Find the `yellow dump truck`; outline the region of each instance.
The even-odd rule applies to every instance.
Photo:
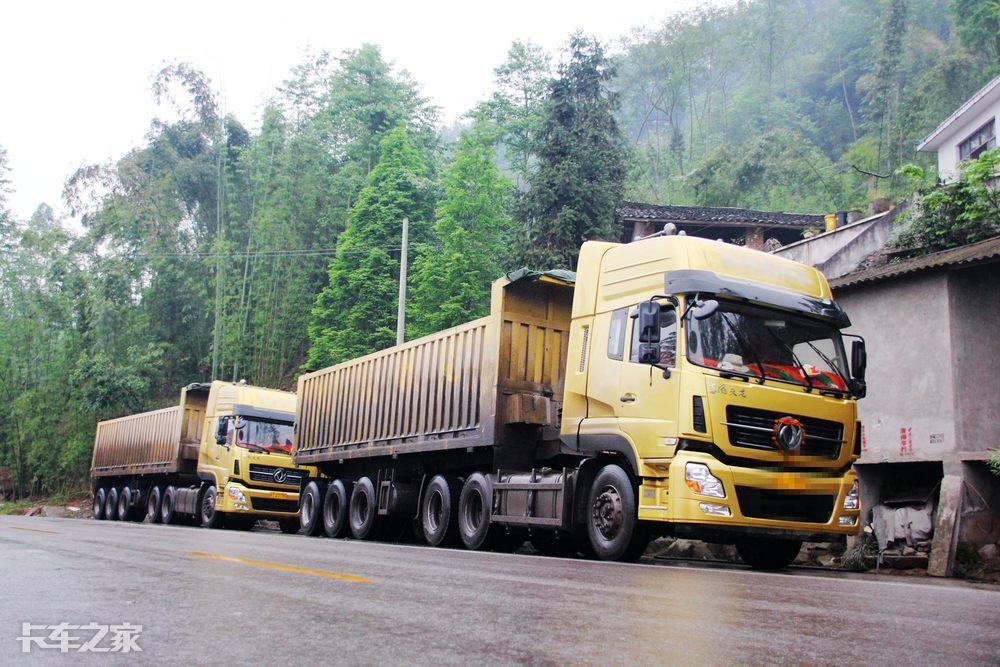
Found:
[[[97,423],[91,471],[94,519],[172,523],[193,520],[207,527],[251,528],[258,518],[277,520],[283,532],[298,532],[299,489],[302,479],[315,472],[291,464],[295,396],[291,393],[236,383],[216,382],[190,384],[181,390],[179,405]]]
[[[494,283],[489,316],[299,378],[294,462],[316,466],[323,474],[304,483],[301,522],[306,533],[369,538],[411,527],[431,546],[461,542],[466,548],[511,547],[528,538],[543,552],[581,552],[612,561],[639,557],[653,535],[670,534],[735,545],[745,562],[760,568],[781,568],[794,558],[803,540],[857,532],[859,493],[852,464],[861,452],[855,401],[864,395],[865,342],[854,341],[849,365],[841,329],[850,325],[822,274],[813,268],[743,247],[691,237],[662,235],[628,244],[585,242],[576,274],[519,272]]]

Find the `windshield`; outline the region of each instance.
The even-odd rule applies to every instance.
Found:
[[[840,332],[832,325],[789,313],[755,306],[720,301],[719,309],[705,320],[687,317],[687,357],[693,363],[710,368],[830,390],[845,391],[847,374],[843,344]]]
[[[286,422],[275,422],[254,418],[236,417],[236,445],[252,449],[261,449],[278,453],[291,453],[293,425]]]

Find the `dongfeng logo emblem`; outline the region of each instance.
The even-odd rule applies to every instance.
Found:
[[[280,469],[276,469],[273,475],[273,479],[275,483],[281,484],[286,482],[287,476],[286,472],[282,469],[278,468]]]
[[[775,420],[772,439],[779,448],[787,452],[798,452],[805,440],[806,434],[802,423],[793,417],[787,416]]]

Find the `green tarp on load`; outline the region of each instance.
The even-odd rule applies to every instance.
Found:
[[[504,275],[512,283],[520,280],[529,279],[535,279],[543,276],[569,283],[575,283],[576,275],[574,271],[564,270],[536,271],[524,268],[522,268]]]

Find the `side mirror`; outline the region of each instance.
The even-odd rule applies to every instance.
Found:
[[[660,331],[660,325],[659,321],[660,313],[660,307],[658,303],[651,301],[647,301],[639,304],[638,311],[638,319],[635,325],[639,327],[639,340],[640,344],[653,344],[653,348],[659,343]],[[644,346],[640,345],[640,363],[651,363],[642,361]]]
[[[229,417],[223,417],[219,419],[216,432],[216,444],[226,444],[229,428]]]
[[[702,320],[708,318],[716,312],[719,306],[719,302],[713,299],[711,300],[707,300],[696,305],[693,310],[693,317],[698,320]]]
[[[639,343],[638,359],[639,363],[641,364],[658,365],[660,358],[660,347],[659,343]]]
[[[852,342],[851,355],[851,373],[853,378],[857,380],[864,381],[865,377],[867,362],[867,356],[865,342],[862,340],[856,340]]]

